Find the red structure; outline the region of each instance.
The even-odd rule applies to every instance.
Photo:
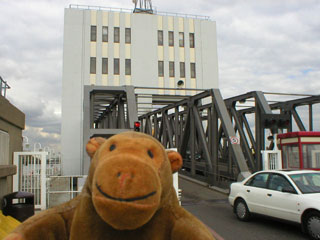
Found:
[[[286,168],[293,169],[307,169],[320,170],[320,132],[289,132],[291,133],[278,134],[278,140],[280,140],[280,145],[282,152],[282,165],[285,170]]]

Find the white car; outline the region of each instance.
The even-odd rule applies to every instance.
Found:
[[[230,187],[229,202],[233,207],[235,213],[238,219],[242,221],[248,221],[252,213],[264,215],[293,222],[300,223],[303,231],[307,232],[312,239],[320,239],[320,171],[304,170],[272,170],[268,171],[261,171],[252,175],[241,182],[232,183]]]

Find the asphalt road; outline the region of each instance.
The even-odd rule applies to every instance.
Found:
[[[242,222],[237,219],[232,210],[232,209],[227,200],[227,195],[218,192],[198,184],[189,181],[180,177],[179,180],[179,188],[182,189],[182,206],[187,210],[196,216],[225,240],[295,240],[304,240],[308,239],[307,235],[302,233],[299,225],[294,225],[272,219],[261,217],[255,217],[249,222]]]

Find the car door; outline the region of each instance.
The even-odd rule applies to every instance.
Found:
[[[246,182],[244,186],[244,193],[249,211],[252,212],[261,214],[265,214],[266,209],[265,208],[267,181],[268,181],[269,173],[260,173],[255,175]]]
[[[268,188],[266,192],[266,202],[265,200],[266,215],[278,218],[292,221],[299,222],[301,213],[300,214],[299,207],[300,205],[299,200],[301,196],[298,194],[296,190],[287,179],[286,177],[280,174],[272,173],[274,174],[270,174],[268,185]],[[281,192],[284,188],[293,190],[293,192]]]

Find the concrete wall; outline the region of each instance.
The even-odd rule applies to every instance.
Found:
[[[89,25],[84,23],[86,19],[87,11],[79,11],[71,10],[65,12],[65,22],[69,24],[64,24],[64,39],[63,62],[62,100],[62,112],[61,145],[63,170],[63,174],[80,174],[80,164],[79,164],[83,147],[82,144],[82,120],[82,111],[83,87],[85,79],[89,77],[85,72],[89,72],[88,65],[86,61],[89,57],[85,53],[86,48],[84,46],[85,42],[90,43],[89,40],[85,41],[86,34],[89,36]]]
[[[16,169],[15,166],[12,166],[13,160],[13,152],[18,151],[22,151],[22,131],[25,126],[25,115],[18,109],[10,103],[7,99],[0,95],[0,203],[2,198],[2,196],[12,192],[12,175],[16,173]]]
[[[179,62],[185,62],[186,76],[183,80],[186,88],[218,88],[218,68],[216,34],[216,25],[214,21],[207,20],[144,14],[75,9],[65,9],[64,31],[62,109],[62,122],[61,135],[63,175],[84,174],[80,163],[83,158],[83,150],[86,143],[82,143],[83,136],[82,132],[83,118],[83,85],[105,85],[112,86],[127,85],[157,87],[177,87],[177,83],[180,79],[179,72]],[[113,75],[113,58],[120,58],[120,75]],[[109,26],[108,43],[101,42],[102,26]],[[90,42],[90,29],[91,25],[97,26],[97,42]],[[113,43],[113,27],[120,27],[120,43]],[[101,74],[102,57],[108,57],[108,74]],[[131,76],[125,76],[125,62],[127,58],[131,58]],[[90,57],[96,57],[96,74],[90,74]],[[131,44],[125,44],[125,27],[131,28]],[[175,77],[169,78],[169,61],[175,61]],[[190,79],[190,62],[196,62],[196,78]],[[164,43],[162,47],[158,47],[157,30],[163,30],[163,37]],[[174,31],[174,47],[168,47],[168,31]],[[164,77],[158,77],[158,61],[164,61]],[[189,32],[195,33],[195,48],[190,49],[189,44]],[[184,32],[185,38],[185,48],[179,48],[179,32]]]

